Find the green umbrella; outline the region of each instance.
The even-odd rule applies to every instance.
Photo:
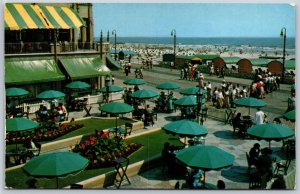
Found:
[[[181,162],[186,165],[192,168],[201,169],[205,172],[205,171],[214,170],[218,170],[232,166],[234,161],[234,157],[233,155],[222,150],[214,146],[200,145],[196,145],[198,146],[192,146],[184,149],[180,151],[176,154],[176,158]],[[204,172],[204,176],[205,178],[205,174]]]
[[[143,85],[147,83],[144,81],[144,80],[136,78],[132,78],[134,79],[129,79],[124,81],[123,83],[129,85]]]
[[[125,103],[117,102],[112,102],[108,103],[100,107],[99,109],[102,111],[113,114],[123,114],[128,113],[133,111],[133,107]],[[117,124],[117,118],[119,117],[116,117],[116,129],[118,125]]]
[[[261,100],[255,98],[249,97],[247,98],[240,98],[233,101],[237,106],[240,106],[249,107],[249,116],[250,114],[250,108],[253,107],[260,108],[258,107],[263,107],[267,105],[267,103]]]
[[[65,96],[65,94],[59,91],[51,90],[47,90],[49,91],[45,91],[37,95],[37,98],[44,99],[56,99],[61,98]]]
[[[86,89],[90,87],[90,85],[88,83],[80,81],[76,81],[72,82],[66,85],[65,87],[69,88],[70,89],[76,89],[74,90],[79,89]]]
[[[6,96],[9,97],[19,97],[24,96],[30,93],[28,91],[21,88],[11,87],[13,88],[10,88],[6,89]]]
[[[256,138],[260,140],[261,139],[265,139],[263,140],[269,141],[269,147],[271,147],[271,140],[276,140],[276,141],[288,138],[294,136],[295,134],[293,130],[283,125],[272,123],[267,123],[265,124],[255,125],[247,130],[247,134]]]
[[[158,93],[155,91],[148,89],[142,89],[144,90],[139,90],[133,93],[132,96],[133,98],[144,99],[148,99],[153,98],[158,96]]]
[[[123,88],[119,87],[120,86],[110,85],[109,88],[108,92],[111,93],[123,91]],[[99,91],[103,93],[105,93],[107,88],[106,87],[102,87]]]
[[[172,122],[162,127],[168,133],[175,134],[173,135],[177,134],[182,137],[193,137],[206,136],[208,132],[208,131],[205,127],[195,122],[187,120],[182,120],[178,121]]]
[[[180,94],[187,95],[195,95],[199,92],[203,94],[206,94],[207,92],[207,91],[202,89],[198,87],[188,87],[190,88],[182,89],[180,92]]]
[[[191,96],[185,96],[175,101],[174,104],[178,106],[195,106],[197,105],[197,101],[195,96],[189,95]],[[202,101],[201,101],[203,105],[205,102],[205,98],[202,98]]]
[[[172,90],[179,89],[180,87],[178,84],[170,82],[167,82],[160,84],[156,86],[157,89],[166,90]]]
[[[57,182],[57,189],[58,187],[58,178],[67,176],[67,175],[79,172],[83,170],[88,166],[89,162],[89,160],[83,157],[76,153],[72,152],[57,152],[53,153],[48,153],[35,157],[25,164],[22,168],[24,172],[30,176],[32,176],[38,178],[56,178]]]
[[[6,131],[9,132],[17,132],[24,131],[28,130],[33,129],[39,126],[39,123],[31,120],[30,119],[20,118],[13,118],[11,119],[6,119]]]
[[[283,115],[284,118],[286,119],[294,122],[296,117],[296,114],[295,109],[293,110],[288,112]]]
[[[39,126],[39,123],[31,120],[30,119],[20,118],[13,118],[11,119],[6,119],[6,131],[9,132],[18,132],[25,131],[29,130],[34,129]],[[16,142],[16,150],[18,150],[17,145],[17,139]]]

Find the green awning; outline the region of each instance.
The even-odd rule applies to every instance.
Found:
[[[203,60],[212,60],[218,57],[220,57],[220,55],[214,54],[197,54],[193,57],[198,57],[202,59]]]
[[[295,60],[286,60],[285,63],[285,69],[288,70],[295,70],[296,67]]]
[[[224,61],[226,64],[235,64],[241,59],[238,57],[221,57]]]
[[[176,56],[176,58],[181,59],[191,60],[196,56]]]
[[[65,77],[58,67],[54,60],[50,59],[34,60],[23,60],[17,59],[19,60],[13,59],[15,60],[9,59],[5,59],[5,83],[8,84],[25,84],[38,83],[56,81],[64,80],[66,78]]]
[[[72,80],[90,78],[106,75],[109,75],[111,72],[108,67],[103,64],[100,59],[100,57],[79,57],[81,58],[71,57],[73,58],[67,57],[69,58],[59,58],[60,63],[61,62],[67,73],[72,79]]]
[[[259,66],[266,67],[267,65],[270,61],[269,59],[261,58],[251,58],[253,59],[249,59],[253,66]]]
[[[112,69],[117,69],[117,70],[122,68],[122,66],[110,56],[108,56],[106,57],[107,61],[107,66],[111,68]]]

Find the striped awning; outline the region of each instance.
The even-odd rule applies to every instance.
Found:
[[[11,30],[34,29],[70,29],[79,28],[85,25],[85,23],[81,17],[72,9],[68,7],[45,6],[41,5],[31,4],[18,4],[6,3],[4,9],[4,14],[5,30]]]

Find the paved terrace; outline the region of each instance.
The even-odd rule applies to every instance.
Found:
[[[265,140],[259,141],[247,138],[243,139],[232,136],[232,126],[223,122],[214,120],[209,118],[203,123],[209,132],[205,141],[205,145],[213,145],[233,154],[235,157],[235,161],[232,167],[218,171],[210,171],[206,173],[206,183],[216,184],[219,179],[224,181],[227,189],[248,189],[248,177],[246,172],[247,168],[247,164],[245,152],[248,152],[254,143],[258,142],[261,146],[261,148],[268,147],[268,142],[264,141]],[[173,189],[176,182],[180,180],[180,185],[185,181],[176,179],[175,179],[164,173],[163,174],[160,166],[130,178],[131,184],[128,184],[125,180],[121,187],[123,189]],[[169,69],[155,67],[155,70],[151,71],[144,71],[144,79],[148,84],[139,87],[143,89],[151,89],[158,90],[155,88],[156,82],[161,83],[166,79],[175,80],[174,76],[178,76],[179,74],[173,70],[171,73]],[[147,127],[144,129],[133,131],[133,134],[140,133],[161,127],[170,122],[172,118],[180,115],[180,111],[168,114],[164,113],[158,113],[158,119],[153,126]],[[123,83],[124,79],[128,79],[134,77],[133,73],[127,78],[125,76],[122,72],[114,72],[115,77],[115,85],[127,87]],[[294,176],[296,165],[294,160],[289,169],[290,176],[287,179],[287,184],[288,188],[293,188],[293,184],[295,180]],[[281,152],[282,143],[273,141],[271,143],[273,150],[278,157],[282,159],[286,159]],[[80,118],[85,117],[85,111],[79,112],[69,112],[69,120],[72,118]],[[231,81],[234,83],[239,83],[247,85],[251,81],[235,78],[226,78],[227,81]],[[280,94],[287,98],[290,90],[289,85],[282,85]],[[183,88],[190,86],[194,86],[196,83],[188,82],[190,81],[177,80]],[[91,111],[92,116],[98,116],[99,114],[98,104],[93,104]],[[266,112],[271,119],[279,116],[278,111]],[[238,108],[238,110],[244,114],[248,113],[248,108]],[[210,78],[217,83],[218,83],[222,80],[216,78]],[[181,96],[178,92],[174,92],[175,97],[180,98]],[[151,74],[158,77],[157,79],[151,78]],[[116,189],[115,185],[107,188],[110,189]],[[294,123],[287,122],[292,128]],[[153,107],[155,105],[151,102],[147,102]],[[281,108],[280,112],[284,112],[286,110]],[[125,116],[131,117],[131,113]],[[281,104],[281,107],[286,107],[285,105]],[[155,74],[154,71],[161,72]],[[266,97],[269,99],[270,95]]]

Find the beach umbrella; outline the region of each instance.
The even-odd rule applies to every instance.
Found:
[[[163,129],[168,133],[172,133],[170,134],[177,135],[177,134],[181,137],[197,137],[206,136],[208,132],[208,130],[203,126],[195,122],[187,120],[182,120],[178,121],[172,122],[163,126]]]
[[[147,83],[142,79],[134,78],[133,79],[129,79],[124,81],[123,83],[127,85],[143,85]]]
[[[128,103],[115,102],[111,102],[109,103],[108,103],[100,107],[99,109],[102,111],[113,114],[123,114],[128,113],[133,111],[133,107],[127,104]],[[118,117],[116,117],[116,129],[118,125],[118,123],[117,125]]]
[[[271,141],[273,140],[278,141],[284,139],[289,138],[295,135],[294,131],[288,127],[285,126],[280,124],[271,123],[267,123],[265,124],[255,125],[247,130],[247,134],[256,138],[260,140],[263,139],[267,141],[269,141],[269,148],[271,148]]]
[[[34,129],[40,125],[38,122],[33,121],[29,119],[23,118],[14,118],[10,119],[6,119],[6,132],[14,133],[19,132],[26,131]],[[16,150],[18,149],[17,146],[17,139],[16,142]]]
[[[139,90],[133,93],[132,96],[133,98],[144,99],[150,99],[158,96],[158,93],[155,91],[148,89],[142,89],[144,90]]]
[[[198,92],[203,93],[201,94],[206,94],[207,92],[207,91],[202,89],[198,87],[188,87],[190,88],[182,89],[180,92],[180,94],[185,95],[197,95]]]
[[[111,93],[123,91],[123,88],[115,85],[110,85],[108,88],[108,93]],[[99,91],[103,93],[107,92],[107,87],[105,86],[106,87],[102,87]]]
[[[294,122],[296,118],[296,114],[295,109],[293,110],[288,112],[283,115],[284,118],[286,119]]]
[[[65,87],[68,87],[66,88],[77,90],[82,89],[86,89],[90,87],[90,85],[88,83],[80,81],[75,81],[73,82],[72,82],[66,85]]]
[[[6,96],[9,97],[19,97],[24,96],[30,93],[28,91],[21,88],[11,87],[13,88],[10,88],[6,89]]]
[[[175,101],[174,104],[178,106],[195,106],[197,105],[197,101],[195,96],[189,95],[191,96],[185,96]],[[201,101],[203,105],[205,102],[205,98],[201,98],[203,99]]]
[[[165,82],[156,86],[157,89],[166,90],[172,90],[179,89],[180,87],[178,84],[170,82]]]
[[[191,146],[187,148],[185,148],[179,151],[176,155],[177,160],[189,167],[197,169],[200,169],[204,171],[204,178],[205,176],[205,171],[216,170],[218,170],[232,166],[234,161],[234,155],[231,154],[221,149],[214,146],[204,145],[198,145],[196,146]]]
[[[65,94],[59,91],[53,90],[47,90],[49,91],[45,91],[37,95],[37,98],[44,99],[55,99],[62,98],[66,95]]]
[[[237,106],[240,106],[249,107],[249,116],[250,114],[250,108],[252,107],[256,108],[263,107],[267,105],[267,103],[261,100],[255,98],[249,97],[245,98],[240,98],[233,101]]]
[[[56,178],[57,186],[58,189],[58,178],[68,176],[66,175],[77,173],[83,170],[88,166],[89,162],[89,160],[76,153],[72,152],[56,152],[54,153],[48,153],[35,157],[25,164],[22,168],[24,172],[30,176],[38,178],[50,178],[48,179]]]

